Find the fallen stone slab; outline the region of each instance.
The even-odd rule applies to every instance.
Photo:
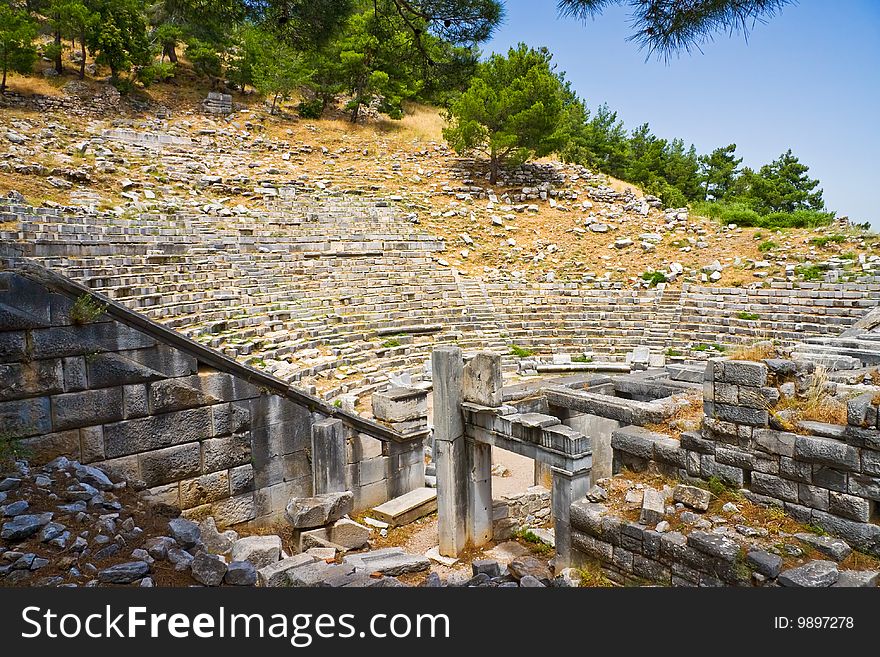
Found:
[[[861,587],[870,588],[877,587],[880,582],[880,571],[841,571],[836,583],[831,586],[836,587]]]
[[[353,508],[354,497],[351,491],[323,494],[307,498],[292,498],[289,502],[286,509],[286,517],[293,527],[299,529],[309,529],[321,527],[329,524],[352,512]]]
[[[313,547],[305,551],[309,554],[317,559],[325,561],[332,561],[336,559],[337,549],[334,547]]]
[[[257,571],[253,564],[245,561],[233,561],[228,566],[224,579],[225,583],[232,586],[252,586],[256,585],[258,578]]]
[[[682,503],[686,506],[699,511],[707,511],[711,500],[711,493],[707,490],[698,487],[686,485],[676,485],[673,491],[673,501]]]
[[[753,550],[748,553],[746,558],[747,564],[760,574],[770,578],[776,578],[781,571],[783,561],[781,557],[763,550]]]
[[[342,518],[328,527],[318,529],[303,531],[300,536],[299,551],[304,551],[312,547],[337,547],[341,552],[360,549],[368,544],[371,533],[370,529],[350,519]]]
[[[740,551],[740,547],[737,542],[728,537],[697,530],[690,533],[687,537],[687,544],[703,553],[730,563],[734,562],[739,555]]]
[[[288,572],[297,567],[317,561],[313,556],[306,554],[299,554],[287,558],[258,570],[258,575],[261,586],[274,587],[289,586],[289,581]]]
[[[125,584],[130,584],[146,576],[150,573],[150,565],[142,561],[135,561],[127,563],[118,564],[102,570],[97,573],[97,577],[99,581],[104,583]]]
[[[426,551],[425,556],[430,560],[445,566],[452,566],[459,562],[459,559],[452,557],[447,557],[440,554],[438,545]]]
[[[227,572],[227,565],[224,560],[220,556],[204,552],[200,552],[194,557],[191,567],[191,573],[194,579],[205,586],[214,587],[219,586],[222,582]]]
[[[777,581],[780,585],[788,587],[829,587],[835,584],[839,578],[839,572],[835,562],[822,560],[816,560],[799,567],[784,571],[778,576]]]
[[[353,572],[354,568],[350,565],[330,564],[322,560],[312,563],[303,565],[295,568],[288,571],[288,576],[291,586],[298,587],[310,587],[329,586],[329,582]]]
[[[518,580],[527,575],[529,575],[541,581],[552,579],[552,575],[546,562],[531,556],[524,556],[513,560],[508,565],[508,570],[513,577]]]
[[[436,489],[426,488],[415,489],[403,495],[388,501],[372,509],[371,514],[377,519],[386,523],[392,527],[396,527],[408,524],[437,510],[437,494]]]
[[[665,498],[663,493],[652,488],[646,488],[643,492],[641,513],[639,523],[647,525],[655,525],[664,519],[665,511]]]
[[[26,539],[36,533],[44,526],[51,522],[53,515],[50,511],[42,514],[31,514],[19,515],[3,524],[0,530],[0,538],[10,541],[17,541]]]
[[[189,520],[182,518],[174,518],[169,523],[169,531],[178,544],[185,549],[191,548],[201,540],[201,533],[197,524]]]
[[[836,538],[807,533],[797,533],[794,537],[811,546],[819,552],[839,563],[852,553],[852,548],[843,540]]]
[[[402,548],[386,548],[352,555],[344,557],[343,563],[371,573],[379,573],[390,576],[397,576],[409,573],[419,572],[430,569],[430,560],[422,555],[414,555],[405,553]]]
[[[282,547],[281,537],[274,535],[265,536],[250,536],[238,539],[232,546],[231,555],[232,561],[243,561],[251,563],[258,570],[279,561]]]

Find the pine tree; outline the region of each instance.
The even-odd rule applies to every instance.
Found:
[[[793,212],[804,209],[813,210],[824,210],[823,189],[817,189],[820,181],[808,177],[809,167],[801,163],[789,148],[785,153],[769,164],[763,166],[751,179],[748,194],[756,211],[763,214],[774,212]]]
[[[717,148],[708,155],[700,156],[699,160],[704,190],[704,198],[718,201],[724,199],[730,194],[739,173],[739,167],[743,159],[735,157],[736,144],[730,144],[726,146]]]
[[[32,44],[37,34],[37,26],[24,10],[15,10],[5,4],[0,4],[0,66],[2,66],[2,79],[0,79],[0,93],[5,93],[8,71],[23,73],[29,73],[36,58],[36,50]]]
[[[490,183],[496,184],[501,165],[508,161],[519,162],[549,154],[561,146],[557,127],[562,118],[565,96],[561,80],[550,68],[551,55],[547,49],[534,50],[520,43],[517,48],[511,48],[506,56],[494,55],[479,66],[469,88],[451,106],[449,112],[450,126],[444,130],[444,136],[456,151],[464,154],[476,152],[488,155],[490,163]]]

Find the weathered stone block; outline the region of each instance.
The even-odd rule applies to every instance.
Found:
[[[687,537],[687,545],[714,558],[720,559],[726,562],[732,562],[736,560],[740,554],[741,548],[737,542],[728,537],[697,530],[690,533]]]
[[[783,564],[782,558],[778,555],[767,552],[763,550],[750,550],[746,556],[746,560],[749,566],[762,575],[769,578],[776,578],[781,571]]]
[[[305,554],[299,554],[273,563],[258,570],[259,579],[262,586],[276,587],[283,586],[290,586],[290,582],[288,576],[288,571],[303,565],[314,563],[316,560],[313,556]]]
[[[351,462],[356,463],[365,460],[383,456],[383,442],[377,439],[364,434],[357,434],[352,441],[352,446],[353,452]]]
[[[144,417],[150,414],[148,398],[148,387],[144,384],[135,384],[123,386],[123,419],[131,419]]]
[[[180,481],[180,489],[181,505],[185,508],[190,508],[217,501],[230,496],[229,476],[227,471],[222,471]],[[181,449],[176,447],[171,450]]]
[[[156,343],[154,339],[136,330],[115,322],[103,322],[83,325],[81,326],[40,329],[32,331],[32,353],[34,358],[41,359],[83,355],[89,353],[138,349],[154,346]]]
[[[754,467],[755,455],[751,452],[734,448],[717,446],[715,452],[715,459],[718,463],[731,466],[738,468],[752,470]]]
[[[747,361],[728,360],[723,362],[723,372],[722,381],[741,386],[754,386],[761,387],[767,385],[767,379],[768,369],[766,365],[762,363]]]
[[[869,522],[871,518],[872,503],[868,500],[864,498],[833,491],[829,493],[829,507],[827,510],[831,513],[858,522]]]
[[[49,397],[39,397],[14,401],[0,402],[0,424],[6,438],[11,439],[33,435],[50,433],[52,428]]]
[[[0,380],[2,384],[0,388],[0,401],[52,394],[63,391],[63,377],[62,360],[55,360],[32,361],[21,363],[0,364]]]
[[[251,445],[249,433],[244,433],[220,438],[213,438],[202,441],[204,460],[204,472],[210,472],[227,469],[250,463],[251,457]]]
[[[759,429],[754,432],[753,436],[757,447],[766,452],[787,457],[793,457],[795,452],[795,443],[797,438],[797,434],[786,432],[782,432],[769,429]]]
[[[325,494],[307,498],[294,498],[290,500],[286,508],[286,517],[294,528],[303,529],[320,527],[335,521],[352,512],[354,499],[350,491]]]
[[[812,482],[812,474],[813,468],[811,464],[785,457],[780,457],[778,473],[782,478],[808,484]]]
[[[673,501],[682,503],[691,508],[701,511],[707,511],[711,500],[711,495],[709,491],[698,487],[680,484],[676,486],[673,491]]]
[[[797,484],[780,478],[776,476],[757,472],[752,473],[751,487],[754,492],[790,502],[798,502],[798,497]]]
[[[88,384],[85,358],[81,356],[62,358],[64,392],[73,392],[83,390],[87,388]]]
[[[805,484],[798,484],[798,501],[802,504],[812,509],[819,509],[827,512],[829,506],[829,490]]]
[[[871,477],[866,475],[856,474],[849,474],[848,492],[853,495],[878,501],[880,501],[880,477]]]
[[[362,486],[374,483],[389,477],[391,469],[389,457],[381,457],[363,461],[358,464],[359,472],[359,481]]]
[[[250,411],[245,401],[240,403],[234,403],[218,404],[211,406],[213,433],[218,436],[239,433],[245,431],[249,428],[250,420]]]
[[[714,417],[724,421],[762,427],[766,426],[768,422],[768,412],[764,409],[757,409],[716,403],[714,406]]]
[[[372,397],[372,410],[376,419],[385,422],[400,422],[422,418],[427,416],[427,393],[423,390],[412,388],[393,388],[387,391],[374,393]]]
[[[847,475],[846,473],[824,465],[813,464],[813,484],[825,488],[839,492],[847,492]]]
[[[25,357],[26,349],[25,331],[6,331],[0,333],[0,362],[11,362],[20,360]]]
[[[233,544],[231,556],[233,561],[245,561],[250,563],[258,569],[266,568],[278,562],[280,558],[282,547],[282,542],[280,537],[276,535],[268,535],[264,536],[250,536],[241,538]]]
[[[795,443],[795,458],[802,461],[827,465],[842,470],[858,470],[860,466],[860,456],[857,449],[840,441],[829,439],[805,436],[798,436]]]
[[[502,393],[503,381],[500,355],[490,352],[479,352],[465,365],[462,383],[462,392],[464,401],[492,407],[496,407],[502,405]]]
[[[236,496],[254,491],[254,471],[252,466],[249,464],[233,468],[229,470],[230,492],[231,496]]]
[[[55,428],[60,430],[115,422],[122,419],[123,411],[122,388],[107,388],[96,390],[89,390],[52,396],[52,403]]]
[[[110,458],[156,449],[186,442],[198,441],[212,436],[210,412],[208,408],[198,408],[177,412],[124,421],[106,425],[104,430],[106,455]]]
[[[102,353],[90,357],[87,362],[88,381],[91,388],[104,388],[157,380],[163,377],[164,375],[133,360],[124,357],[116,353]]]
[[[200,472],[201,464],[201,456],[200,447],[196,442],[142,453],[139,458],[142,479],[150,486],[155,486],[185,479],[192,477]]]
[[[870,523],[855,522],[832,514],[816,510],[813,514],[813,523],[832,534],[842,538],[853,547],[874,556],[880,556],[880,526]]]
[[[786,587],[830,587],[837,581],[839,574],[836,564],[830,561],[812,561],[802,566],[781,572],[777,579],[779,584]]]
[[[105,458],[103,432],[102,427],[99,426],[80,428],[81,451],[81,459],[83,463],[90,463],[103,460]]]
[[[25,453],[29,454],[29,460],[34,464],[44,464],[60,456],[64,456],[76,460],[81,460],[79,430],[74,429],[66,431],[48,433],[19,440],[18,445]]]

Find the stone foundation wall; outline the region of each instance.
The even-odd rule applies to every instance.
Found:
[[[797,432],[780,430],[771,410],[781,394],[793,394],[808,387],[812,370],[811,364],[782,360],[759,362],[721,360],[708,362],[704,387],[704,418],[701,432],[684,432],[679,440],[632,425],[612,434],[616,468],[623,465],[640,470],[652,465],[681,480],[718,478],[727,485],[742,489],[753,502],[778,506],[800,522],[810,523],[842,538],[856,548],[873,555],[880,555],[880,432],[877,407],[872,392],[849,400],[847,425],[801,422]]]
[[[216,353],[112,302],[100,312],[101,300],[67,279],[21,260],[0,260],[0,436],[39,464],[63,455],[84,463],[95,463],[128,480],[142,482],[153,499],[181,508],[188,517],[214,516],[221,525],[270,520],[282,513],[290,496],[306,497],[313,493],[312,424],[333,416],[342,420],[346,445],[345,485],[355,493],[356,508],[362,509],[424,485],[423,435],[405,436],[310,397],[280,381]],[[99,304],[97,312],[87,313],[81,301],[89,298]]]
[[[510,539],[518,529],[525,527],[536,527],[544,524],[551,519],[551,491],[541,486],[532,486],[522,493],[507,495],[493,500],[493,539],[497,541]]]

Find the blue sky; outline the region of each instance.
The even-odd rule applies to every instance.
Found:
[[[637,44],[627,41],[631,28],[627,7],[611,7],[596,19],[585,23],[557,16],[554,1],[506,0],[505,23],[483,49],[502,52],[522,40],[532,46],[549,46],[559,68],[565,71],[579,95],[593,108],[606,101],[630,129],[648,121],[656,135],[670,139],[679,136],[702,152],[734,142],[745,165],[756,167],[773,160],[789,147],[822,183],[828,207],[859,221],[871,220],[875,228],[880,228],[880,25],[880,0],[805,0],[784,9],[780,15],[752,29],[747,42],[739,35],[718,34],[702,51],[671,58],[668,62],[648,60]]]

